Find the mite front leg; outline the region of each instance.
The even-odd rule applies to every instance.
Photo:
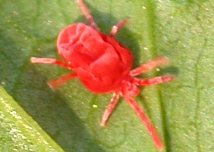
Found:
[[[105,126],[108,119],[116,105],[118,101],[119,95],[119,93],[117,92],[115,92],[112,97],[109,104],[108,105],[105,110],[102,116],[102,117],[101,121],[100,126]]]
[[[170,61],[165,57],[163,56],[159,56],[154,59],[145,63],[131,71],[130,74],[130,76],[134,76],[139,75],[139,74],[151,69],[158,66],[165,64],[166,64]]]
[[[137,78],[133,78],[133,83],[139,86],[151,85],[156,84],[157,84],[173,80],[176,76],[174,75],[167,75],[163,76],[158,76],[153,78],[143,79]]]
[[[163,150],[163,146],[162,142],[155,129],[150,122],[148,118],[145,114],[144,112],[136,102],[136,101],[129,97],[130,96],[124,95],[123,96],[124,98],[133,109],[135,112],[139,117],[142,122],[146,127],[154,142],[157,148],[161,150],[162,148]]]

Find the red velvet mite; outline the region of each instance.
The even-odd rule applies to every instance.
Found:
[[[134,77],[145,71],[160,65],[168,63],[167,58],[160,56],[150,61],[143,64],[135,69],[131,70],[133,59],[131,52],[117,41],[114,36],[118,31],[120,27],[127,23],[127,19],[122,20],[112,27],[109,35],[105,35],[98,30],[97,26],[84,3],[82,0],[76,0],[80,8],[90,25],[87,25],[83,23],[75,23],[67,26],[60,31],[57,40],[57,48],[59,55],[61,55],[64,60],[63,61],[52,58],[43,58],[31,57],[31,62],[34,63],[55,64],[72,70],[73,71],[48,82],[51,87],[55,88],[66,81],[75,77],[79,78],[83,85],[89,90],[96,93],[104,93],[113,92],[113,95],[108,106],[106,108],[102,117],[100,125],[104,127],[118,100],[119,96],[122,96],[134,110],[141,120],[145,125],[155,144],[158,149],[162,149],[163,145],[156,131],[143,111],[131,96],[137,96],[139,92],[138,86],[152,85],[172,80],[176,77],[173,75],[158,76],[153,78],[143,79]]]

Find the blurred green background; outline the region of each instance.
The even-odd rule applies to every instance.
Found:
[[[65,26],[77,22],[86,22],[74,0],[64,0],[60,1],[52,0],[27,0],[11,1],[0,0],[0,85],[0,151],[4,152],[25,151],[34,151],[97,152],[153,152],[158,151],[147,131],[133,111],[122,99],[111,116],[106,127],[100,127],[99,122],[103,111],[111,98],[111,94],[94,94],[85,89],[77,79],[68,82],[56,90],[52,90],[47,86],[46,81],[69,71],[53,65],[33,64],[28,61],[31,56],[42,57],[59,57],[56,52],[55,43],[58,32]],[[177,79],[172,82],[142,88],[139,96],[134,99],[141,105],[158,131],[165,144],[165,152],[214,152],[214,125],[213,114],[214,104],[213,100],[214,88],[214,29],[214,0],[134,0],[130,1],[126,0],[109,1],[105,0],[87,0],[86,3],[90,10],[101,31],[108,34],[112,25],[123,18],[129,18],[129,23],[118,32],[116,39],[133,51],[134,59],[134,67],[153,58],[157,55],[161,54],[169,58],[172,63],[168,66],[159,68],[141,75],[144,77],[150,77],[169,73],[177,75]]]

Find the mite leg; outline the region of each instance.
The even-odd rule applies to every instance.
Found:
[[[115,92],[112,97],[109,104],[108,105],[105,110],[102,116],[101,123],[100,124],[101,126],[105,126],[108,119],[116,105],[118,101],[119,95],[119,93]]]
[[[112,36],[112,37],[118,32],[119,28],[120,28],[128,22],[128,19],[125,19],[119,22],[115,25],[113,25],[110,32],[110,36]]]
[[[152,78],[145,79],[133,78],[133,82],[134,84],[142,86],[146,85],[150,85],[157,84],[173,80],[176,76],[174,75],[167,75],[163,76],[159,76]]]
[[[36,63],[49,64],[55,64],[60,66],[63,67],[67,68],[72,69],[72,66],[65,62],[61,61],[57,59],[51,58],[43,58],[31,57],[30,60],[32,63]]]
[[[157,148],[161,150],[162,148],[163,150],[163,145],[160,138],[157,133],[155,129],[149,121],[149,120],[142,109],[139,106],[133,99],[125,95],[123,95],[124,98],[134,110],[141,120],[142,122],[146,127],[154,142]]]
[[[166,64],[170,61],[165,57],[163,56],[159,56],[154,59],[143,64],[130,72],[130,75],[133,76],[139,75],[141,73],[148,70],[161,65]]]
[[[77,2],[81,10],[85,17],[88,21],[92,27],[98,30],[98,28],[93,18],[89,12],[88,8],[86,7],[83,1],[84,0],[77,0]]]
[[[68,73],[61,76],[55,79],[51,80],[48,81],[48,85],[53,89],[57,88],[57,87],[70,79],[71,79],[77,76],[78,75],[74,72],[70,73]]]

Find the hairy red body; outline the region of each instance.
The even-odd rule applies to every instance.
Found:
[[[58,52],[66,61],[70,63],[71,67],[75,72],[77,76],[85,86],[87,88],[92,92],[101,93],[109,92],[121,89],[121,82],[128,76],[131,69],[132,63],[132,56],[131,52],[120,44],[112,37],[104,34],[89,26],[82,23],[76,23],[68,26],[63,29],[58,36],[57,45]]]
[[[176,76],[172,75],[158,76],[153,78],[143,79],[134,77],[145,71],[157,66],[168,63],[168,61],[164,56],[160,56],[142,65],[135,69],[131,70],[133,60],[131,52],[117,41],[114,37],[120,27],[124,25],[127,21],[126,19],[119,22],[115,25],[112,28],[109,35],[105,35],[99,31],[96,24],[82,0],[77,0],[81,10],[90,24],[89,26],[83,23],[76,23],[69,25],[62,29],[58,36],[57,45],[58,54],[63,57],[64,61],[51,58],[43,58],[31,57],[31,62],[36,63],[55,64],[72,70],[73,71],[48,82],[51,87],[55,88],[66,81],[75,77],[79,78],[83,85],[89,90],[96,93],[102,93],[113,92],[113,95],[108,106],[106,108],[102,117],[100,125],[104,127],[118,100],[119,96],[122,96],[134,110],[148,130],[157,148],[162,150],[163,145],[156,131],[143,111],[131,96],[136,96],[139,92],[138,86],[142,86],[156,84],[172,80]]]

